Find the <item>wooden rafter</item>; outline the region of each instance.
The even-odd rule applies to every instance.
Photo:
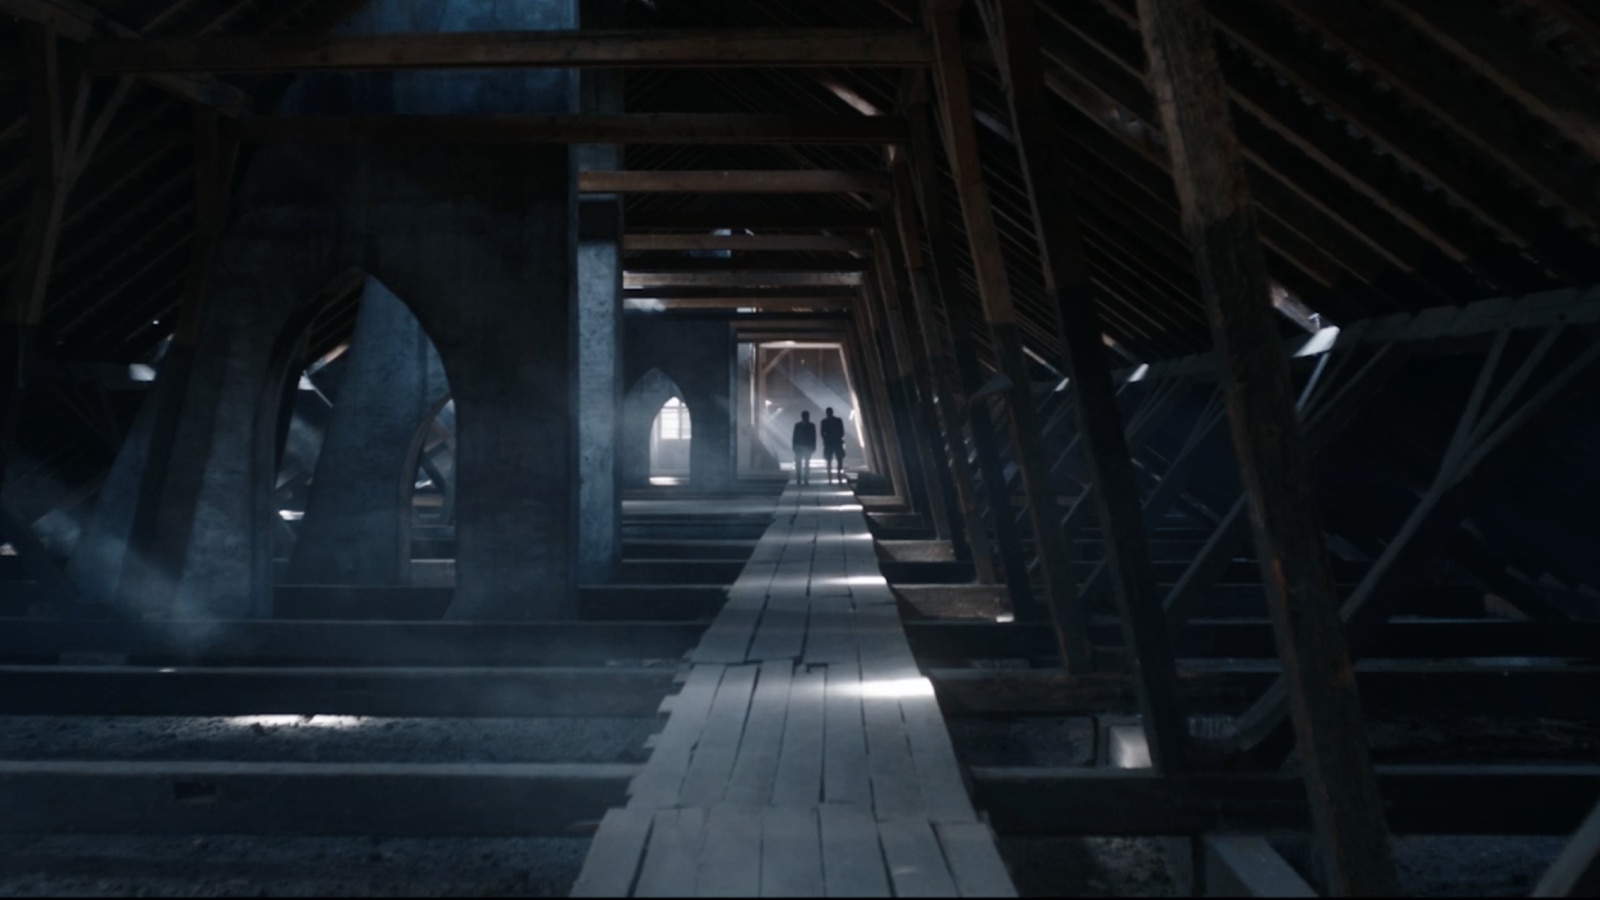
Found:
[[[880,173],[788,170],[762,171],[735,171],[614,170],[580,172],[577,179],[579,191],[583,193],[696,193],[700,194],[841,193],[877,194],[887,190],[887,178]]]
[[[1393,891],[1394,867],[1345,644],[1323,537],[1315,512],[1309,456],[1296,422],[1287,362],[1278,352],[1277,328],[1241,151],[1230,121],[1225,83],[1215,55],[1212,26],[1200,0],[1139,0],[1140,19],[1150,66],[1149,81],[1158,101],[1188,233],[1212,325],[1235,446],[1255,528],[1263,578],[1289,690],[1319,859],[1337,893],[1382,894]]]
[[[904,122],[891,117],[692,114],[657,114],[621,115],[359,116],[248,117],[240,121],[240,138],[249,143],[287,142],[304,143],[392,142],[497,143],[631,143],[740,145],[745,144],[886,144],[904,139]]]
[[[674,251],[703,251],[707,250],[753,252],[863,252],[873,249],[870,238],[828,235],[745,234],[741,235],[691,234],[659,234],[633,233],[625,235],[623,243],[625,252]]]
[[[220,36],[203,39],[95,40],[87,48],[85,64],[90,71],[109,73],[257,73],[333,70],[640,67],[768,67],[772,66],[871,67],[893,68],[926,65],[930,59],[925,36],[909,30],[803,29],[720,29],[697,31],[578,31],[286,36]]]
[[[1047,466],[1043,456],[1042,437],[1033,400],[1003,249],[980,159],[965,60],[957,17],[960,5],[949,0],[928,0],[924,7],[935,50],[934,81],[940,105],[942,135],[956,185],[979,287],[980,303],[1002,377],[1012,444],[1020,468],[1027,509],[1046,585],[1046,608],[1060,635],[1063,663],[1073,671],[1088,671],[1093,665],[1083,628],[1087,618],[1078,597],[1071,570],[1070,544],[1062,530]],[[934,166],[932,147],[921,147],[917,165]],[[917,123],[913,122],[913,154],[917,154]]]
[[[6,14],[53,29],[64,38],[77,42],[84,42],[103,38],[136,39],[140,36],[136,31],[110,18],[81,0],[0,0],[0,14]],[[225,115],[237,116],[249,111],[253,100],[246,92],[214,78],[181,74],[147,73],[150,83],[188,101],[216,109]]]
[[[1476,0],[1384,0],[1384,5],[1474,69],[1479,74],[1584,149],[1595,160],[1600,162],[1600,88],[1526,37],[1517,33],[1489,5]]]
[[[1037,38],[1033,0],[996,0],[985,7],[1009,102],[1016,147],[1026,183],[1047,293],[1053,301],[1067,371],[1074,388],[1080,431],[1084,436],[1089,485],[1114,576],[1118,607],[1138,663],[1139,688],[1154,764],[1171,773],[1187,768],[1188,726],[1176,699],[1176,674],[1166,629],[1160,615],[1148,543],[1140,511],[1140,498],[1102,337],[1103,330],[1091,281],[1082,231],[1047,108],[1042,59]]]
[[[1547,199],[1593,227],[1600,223],[1600,179],[1576,169],[1566,167],[1536,145],[1528,135],[1495,106],[1484,102],[1468,84],[1451,76],[1416,53],[1403,32],[1391,26],[1391,20],[1344,0],[1273,0],[1317,27],[1327,38],[1352,53],[1392,83],[1414,103],[1441,121],[1463,140],[1530,185],[1539,189]]]

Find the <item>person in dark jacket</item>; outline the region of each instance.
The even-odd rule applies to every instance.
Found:
[[[844,448],[844,438],[845,432],[843,420],[835,416],[832,408],[827,408],[820,424],[820,433],[829,484],[834,482],[835,462],[837,462],[837,472],[839,481],[844,482],[843,462],[845,453]]]
[[[811,422],[809,412],[801,412],[801,421],[794,426],[791,442],[796,461],[797,484],[808,484],[809,461],[816,449],[817,433],[815,424]]]

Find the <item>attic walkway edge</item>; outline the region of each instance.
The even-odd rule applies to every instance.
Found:
[[[922,676],[913,658],[892,595],[881,573],[862,507],[851,492],[825,485],[789,486],[723,610],[690,656],[691,668],[647,763],[630,787],[627,806],[607,812],[571,895],[707,895],[729,891],[796,896],[880,896],[935,893],[951,896],[1016,896],[992,833],[973,808],[930,683]]]

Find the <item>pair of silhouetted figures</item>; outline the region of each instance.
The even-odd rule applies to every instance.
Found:
[[[834,482],[836,464],[839,481],[844,481],[843,462],[845,453],[844,446],[844,422],[835,416],[832,408],[827,408],[821,423],[821,437],[829,484]],[[809,484],[809,460],[816,451],[818,435],[818,426],[810,421],[810,412],[801,412],[801,421],[794,426],[791,443],[795,458],[797,484]]]

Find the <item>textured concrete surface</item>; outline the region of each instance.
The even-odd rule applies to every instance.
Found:
[[[571,188],[566,148],[415,145],[276,146],[253,151],[238,179],[233,213],[218,255],[194,371],[174,443],[170,478],[158,518],[157,560],[163,563],[137,589],[155,605],[186,617],[242,618],[271,615],[271,486],[277,406],[295,363],[297,341],[317,311],[317,295],[339,277],[377,277],[411,308],[443,360],[455,397],[458,421],[457,533],[462,574],[449,615],[459,619],[560,618],[572,612],[569,355],[570,351]],[[419,114],[566,111],[572,100],[568,74],[548,70],[523,72],[423,72],[308,75],[292,82],[277,111],[283,114]],[[342,29],[352,33],[570,28],[571,3],[482,4],[471,0],[380,0]]]
[[[381,282],[367,278],[336,402],[319,457],[286,577],[288,583],[398,585],[408,583],[410,565],[411,487],[415,476],[421,432],[448,396],[449,386],[438,354],[411,310]]]

